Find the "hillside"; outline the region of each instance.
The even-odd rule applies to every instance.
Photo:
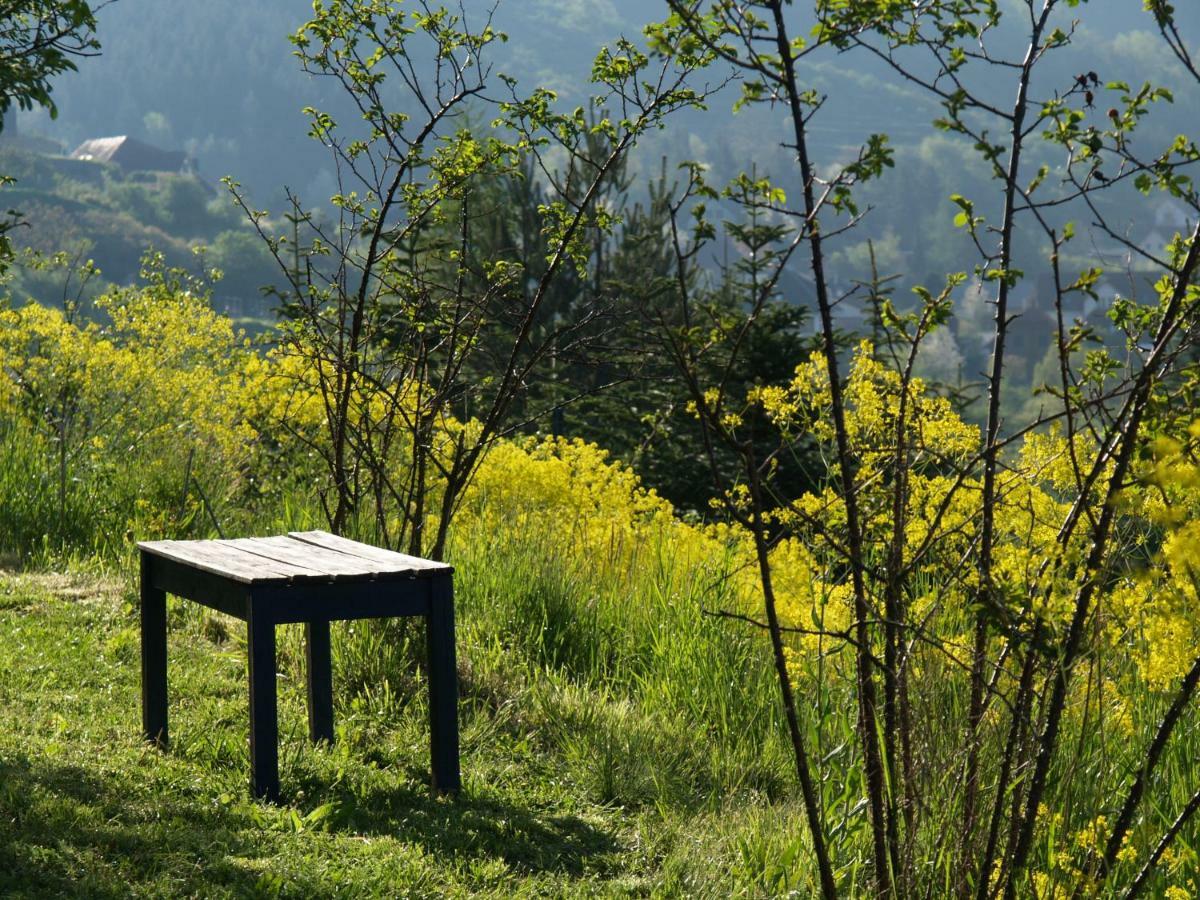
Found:
[[[99,135],[126,134],[191,153],[208,182],[230,175],[245,184],[258,204],[279,211],[284,187],[294,189],[309,206],[323,204],[336,189],[335,169],[327,152],[306,136],[305,106],[315,106],[347,120],[356,115],[333,85],[301,73],[287,38],[311,13],[307,0],[252,4],[223,0],[122,0],[101,10],[102,55],[57,82],[54,93],[62,114],[53,122],[40,113],[21,114],[22,129],[45,133],[69,147]],[[861,278],[866,238],[892,247],[885,262],[919,281],[937,281],[969,247],[963,238],[936,227],[953,215],[949,193],[983,193],[986,174],[964,145],[932,135],[928,123],[939,114],[937,106],[877,61],[859,54],[851,67],[827,61],[802,64],[800,78],[828,100],[811,127],[813,153],[828,163],[846,159],[871,132],[887,133],[897,151],[898,173],[869,192],[874,211],[844,255],[834,260],[846,278]],[[534,0],[499,4],[493,21],[510,39],[490,54],[495,70],[516,75],[526,90],[541,84],[557,90],[564,104],[577,104],[588,94],[587,75],[596,48],[622,34],[636,36],[646,22],[665,13],[665,7],[628,0],[558,3]],[[1058,25],[1070,28],[1070,14],[1085,18],[1071,49],[1054,57],[1039,75],[1034,89],[1046,97],[1069,88],[1077,71],[1098,70],[1105,81],[1177,83],[1181,71],[1154,40],[1150,18],[1134,4],[1091,3],[1058,15]],[[631,163],[635,171],[656,172],[663,158],[672,164],[694,157],[710,166],[717,179],[730,177],[751,157],[760,173],[769,174],[789,191],[797,184],[780,112],[761,106],[738,114],[730,128],[719,125],[721,117],[689,112],[674,119],[668,129],[645,140]],[[1147,126],[1147,139],[1157,142],[1172,139],[1176,123],[1200,118],[1200,100],[1183,94],[1172,117],[1155,117]],[[737,94],[732,87],[714,101],[714,108],[729,108]],[[1181,22],[1200,18],[1200,7],[1180,9]],[[467,3],[468,16],[483,17],[486,4]],[[1003,28],[992,43],[1003,50],[1011,40]],[[1130,223],[1135,229],[1148,230],[1149,222]]]
[[[235,622],[178,607],[172,614],[171,657],[175,747],[168,755],[146,750],[139,740],[138,635],[127,586],[120,580],[81,573],[22,575],[0,570],[0,638],[22,650],[0,659],[0,715],[0,894],[12,897],[246,897],[383,896],[432,897],[676,893],[770,890],[802,875],[768,860],[790,839],[773,833],[794,810],[790,803],[773,804],[767,796],[787,774],[779,759],[746,764],[744,785],[723,801],[702,785],[655,786],[661,765],[706,751],[702,737],[668,747],[640,702],[615,699],[602,687],[581,688],[555,673],[525,675],[490,648],[485,633],[464,642],[464,796],[456,802],[431,798],[427,785],[428,753],[420,677],[375,681],[368,699],[354,695],[351,678],[361,677],[345,633],[338,632],[337,744],[313,749],[306,741],[299,634],[283,630],[280,747],[287,802],[273,807],[246,798],[244,639]]]
[[[167,172],[124,172],[120,166],[27,149],[10,138],[0,143],[0,169],[17,180],[3,191],[6,205],[19,213],[23,223],[11,236],[25,263],[14,268],[11,292],[19,297],[30,296],[49,303],[59,303],[77,288],[68,267],[92,259],[100,269],[99,276],[84,288],[85,296],[94,296],[108,284],[128,284],[137,280],[144,255],[151,250],[162,254],[167,264],[194,271],[215,267],[223,273],[213,290],[216,305],[237,315],[261,319],[269,314],[269,305],[262,299],[260,287],[273,281],[276,274],[263,246],[233,206],[224,188],[192,175]],[[46,264],[62,253],[68,266]],[[37,253],[43,262],[25,259],[24,251]],[[205,247],[203,258],[195,252]]]
[[[0,133],[0,194],[15,211],[0,233],[0,557],[0,896],[456,897],[1189,898],[1200,894],[1200,141],[1185,134],[1200,116],[1200,6],[1099,0],[712,0],[645,31],[654,52],[593,50],[664,7],[625,0],[512,0],[494,14],[510,40],[494,44],[481,2],[432,12],[424,0],[323,0],[252,3],[100,2],[106,52],[60,82],[60,120],[17,114]],[[19,0],[0,20],[0,106],[46,103],[45,80],[4,69],[46,27],[38,0]],[[54,0],[69,39],[91,48],[89,0]],[[326,79],[310,80],[289,63],[285,34],[308,15],[297,53]],[[54,39],[30,58],[56,72],[65,64]],[[281,263],[288,290],[254,296],[274,272]]]

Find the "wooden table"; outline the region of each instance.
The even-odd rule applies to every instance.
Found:
[[[166,593],[186,598],[246,621],[249,681],[251,786],[254,795],[274,800],[279,797],[275,625],[287,623],[305,623],[309,733],[313,742],[334,740],[330,643],[330,621],[398,616],[425,616],[428,649],[430,729],[433,788],[440,793],[456,793],[460,786],[452,576],[451,566],[381,549],[317,530],[273,537],[226,540],[140,542],[143,731],[146,739],[164,749],[168,743],[167,685]]]

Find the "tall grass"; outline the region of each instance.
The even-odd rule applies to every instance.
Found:
[[[767,649],[751,628],[704,614],[722,606],[727,589],[722,579],[707,581],[682,560],[673,561],[667,536],[640,547],[617,569],[594,557],[577,558],[551,529],[497,530],[468,527],[457,532],[451,558],[458,572],[456,585],[465,647],[492,646],[539,676],[543,687],[537,703],[554,712],[548,738],[567,748],[601,784],[600,792],[622,802],[715,803],[747,789],[778,796],[784,791],[788,761]]]

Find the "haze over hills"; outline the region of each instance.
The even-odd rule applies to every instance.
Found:
[[[208,183],[228,175],[245,184],[258,204],[279,212],[285,185],[312,206],[327,201],[337,186],[328,152],[307,137],[303,106],[314,105],[346,120],[354,114],[331,83],[303,74],[287,40],[312,11],[308,0],[248,3],[231,0],[120,0],[100,11],[102,54],[56,82],[57,121],[41,113],[20,114],[23,133],[41,132],[69,150],[87,138],[125,133],[163,148],[188,150]],[[937,281],[945,271],[961,268],[967,238],[943,227],[955,211],[948,201],[951,192],[980,197],[981,210],[988,211],[987,171],[968,147],[935,131],[930,125],[939,107],[881,63],[862,53],[804,65],[806,82],[829,99],[811,124],[813,152],[826,166],[848,158],[869,133],[886,132],[897,152],[895,173],[863,194],[879,208],[831,260],[846,278],[862,277],[868,238],[875,244],[882,265],[917,280]],[[542,84],[557,91],[563,104],[577,105],[587,97],[589,65],[598,47],[620,35],[637,37],[645,23],[666,14],[666,4],[623,0],[510,0],[497,8],[493,23],[511,39],[491,53],[495,70],[516,75],[525,91]],[[792,193],[797,187],[781,110],[760,106],[729,114],[737,94],[735,85],[713,101],[709,113],[687,112],[644,142],[631,165],[656,174],[662,161],[701,160],[720,181],[751,165]],[[1071,12],[1082,20],[1071,49],[1058,55],[1034,89],[1040,97],[1068,90],[1077,71],[1097,70],[1103,80],[1178,82],[1178,72],[1138,2],[1085,3]],[[1200,115],[1195,97],[1181,97],[1173,109],[1157,111],[1144,131],[1153,146],[1166,141]],[[466,13],[481,25],[489,4],[469,0]],[[1200,8],[1190,5],[1179,12],[1181,19],[1200,18]],[[1009,51],[1003,26],[990,46]],[[808,26],[796,10],[795,32],[806,33]],[[1129,223],[1133,231],[1149,232],[1152,222]],[[1020,3],[1008,0],[1010,17],[1020,16]],[[997,102],[1009,102],[1007,86],[999,86]],[[179,236],[186,240],[215,235],[211,227],[205,234]],[[1064,16],[1057,25],[1068,30],[1072,23]],[[1095,114],[1103,117],[1104,98]]]
[[[302,74],[287,39],[305,20],[312,9],[308,0],[245,3],[232,0],[121,0],[101,11],[102,55],[59,80],[54,91],[61,113],[56,122],[31,114],[27,125],[73,146],[88,137],[125,133],[193,152],[208,177],[234,176],[259,192],[277,192],[283,183],[306,193],[324,191],[332,184],[328,158],[305,137],[304,105],[313,105],[349,113],[329,84]],[[565,103],[577,103],[586,95],[589,64],[599,46],[619,35],[637,36],[646,22],[665,14],[665,4],[622,0],[525,0],[500,4],[494,22],[511,40],[491,54],[497,70],[517,75],[527,90],[537,83],[557,90]],[[928,133],[927,121],[935,109],[880,66],[866,67],[860,54],[853,69],[835,65],[810,66],[812,85],[831,99],[814,127],[818,140],[830,146],[857,143],[869,131],[887,131],[899,145]],[[1091,3],[1077,10],[1088,23],[1079,36],[1078,58],[1095,68],[1103,63],[1105,79],[1127,77],[1131,62],[1142,72],[1169,74],[1162,47],[1138,32],[1152,25],[1137,3]],[[676,124],[664,148],[681,158],[699,150],[720,168],[744,163],[749,150],[764,151],[760,118],[780,119],[760,110],[730,124],[719,100],[712,116],[692,116]],[[467,12],[482,21],[487,4],[471,0]]]
[[[0,642],[0,800],[0,896],[366,896],[949,897],[1200,896],[1200,181],[1200,0],[696,0],[665,25],[642,27],[684,0],[10,0],[0,13],[0,351]],[[57,120],[14,110],[48,98],[44,75],[91,41],[98,7],[103,50],[56,83]],[[832,10],[850,32],[813,34],[804,10]],[[715,62],[680,79],[716,34]],[[640,33],[666,60],[632,49]]]

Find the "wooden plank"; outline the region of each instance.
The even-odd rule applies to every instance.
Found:
[[[272,577],[267,573],[274,573],[268,565],[258,566],[244,560],[240,562],[228,559],[228,554],[218,554],[217,559],[204,545],[210,543],[205,541],[184,542],[178,541],[141,542],[138,547],[145,551],[202,571],[228,578],[243,583],[250,583]]]
[[[403,554],[348,539],[319,530],[304,532],[289,532],[289,538],[311,545],[351,555],[380,564],[384,567],[383,571],[391,573],[413,569],[441,568],[442,564]]]
[[[250,584],[270,582],[285,582],[313,573],[309,570],[284,563],[271,561],[228,546],[219,541],[158,541],[138,543],[140,549],[192,567],[242,583]]]
[[[411,574],[415,576],[427,576],[452,573],[454,569],[447,564],[395,552],[354,541],[322,531],[309,531],[305,532],[290,532],[288,537],[313,545],[374,561],[386,565],[386,574]]]
[[[349,580],[333,583],[321,583],[297,581],[284,584],[251,585],[254,607],[277,623],[305,623],[324,619],[342,621],[354,619],[425,615],[429,613],[428,591],[424,588],[429,579],[391,576],[383,576],[374,580]]]
[[[383,569],[382,565],[362,558],[312,545],[283,536],[266,538],[247,538],[222,541],[222,543],[270,560],[300,567],[326,580],[337,580],[341,578],[368,578]]]
[[[390,551],[346,539],[322,531],[294,532],[287,536],[222,540],[141,542],[138,546],[144,551],[205,572],[246,584],[352,580],[402,576],[421,577],[453,573],[453,568],[445,564]]]
[[[147,553],[142,556],[151,563],[149,571],[152,586],[179,597],[193,601],[244,620],[248,617],[248,604],[249,592],[255,585],[199,569],[193,565],[153,554]],[[286,586],[287,582],[273,581],[266,584]]]

